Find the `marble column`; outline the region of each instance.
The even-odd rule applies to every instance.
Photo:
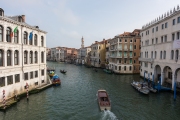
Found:
[[[7,50],[5,48],[4,53],[4,67],[7,67]]]

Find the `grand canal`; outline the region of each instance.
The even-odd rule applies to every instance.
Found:
[[[6,111],[6,113],[0,112],[0,120],[118,120],[176,120],[180,119],[180,97],[178,94],[176,102],[173,99],[173,94],[168,92],[163,92],[155,94],[151,93],[147,96],[148,95],[143,95],[137,92],[130,84],[133,80],[139,81],[140,79],[139,75],[112,75],[104,73],[102,69],[98,69],[98,72],[93,71],[92,68],[87,68],[83,66],[78,66],[71,64],[48,62],[47,65],[51,66],[56,68],[56,72],[60,77],[62,81],[62,85],[58,87],[52,87],[45,90],[37,94],[30,95],[28,103],[25,98],[23,99],[14,106]],[[106,89],[109,94],[111,100],[112,108],[111,113],[110,111],[104,112],[100,112],[97,101],[97,97],[96,94],[98,89],[102,88]],[[60,69],[64,69],[68,71],[66,75],[59,73]]]

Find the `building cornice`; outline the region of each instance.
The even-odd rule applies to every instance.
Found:
[[[0,20],[2,20],[6,22],[10,22],[10,23],[18,25],[23,27],[27,27],[27,28],[41,32],[47,34],[47,32],[36,28],[33,26],[31,26],[23,22],[19,22],[6,17],[0,16]]]

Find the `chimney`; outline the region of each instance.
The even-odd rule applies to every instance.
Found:
[[[95,41],[96,44],[98,41]]]
[[[25,22],[25,15],[22,15],[22,22]]]

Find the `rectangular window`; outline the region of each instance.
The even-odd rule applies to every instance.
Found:
[[[154,28],[152,28],[152,33],[154,33]]]
[[[44,83],[44,80],[42,80],[41,83]]]
[[[136,53],[134,53],[134,56],[136,56]]]
[[[148,63],[145,63],[145,67],[148,67]]]
[[[158,38],[156,38],[156,45],[158,42]]]
[[[15,83],[21,82],[20,81],[20,74],[15,74]]]
[[[161,36],[161,43],[163,43],[163,36]]]
[[[5,85],[5,77],[0,77],[0,87],[6,86]]]
[[[136,49],[136,45],[134,45],[134,49]]]
[[[130,59],[129,63],[132,64],[132,59]]]
[[[41,70],[41,76],[44,76],[44,70],[45,69]]]
[[[156,31],[158,31],[158,25],[156,28]]]
[[[177,18],[177,23],[180,23],[180,17]]]
[[[7,85],[9,85],[13,84],[13,75],[9,76],[7,76]]]
[[[168,23],[166,21],[165,26],[166,29],[168,27]]]
[[[177,32],[177,40],[179,40],[179,32]]]
[[[35,71],[35,78],[39,77],[38,76],[38,71]]]
[[[167,35],[165,35],[164,40],[164,42],[167,42]]]
[[[153,64],[151,64],[151,68],[153,68]]]
[[[24,73],[24,80],[28,80],[28,73]]]
[[[135,59],[134,62],[135,63],[136,63]]]
[[[175,25],[175,19],[173,19],[173,25]]]
[[[175,39],[175,34],[173,32],[172,37],[172,41],[176,40]]]
[[[164,24],[162,24],[162,29],[164,29]]]
[[[30,79],[33,79],[33,72],[30,72]]]
[[[121,71],[121,66],[119,66],[119,71]]]
[[[154,39],[152,39],[152,44],[154,44]]]

